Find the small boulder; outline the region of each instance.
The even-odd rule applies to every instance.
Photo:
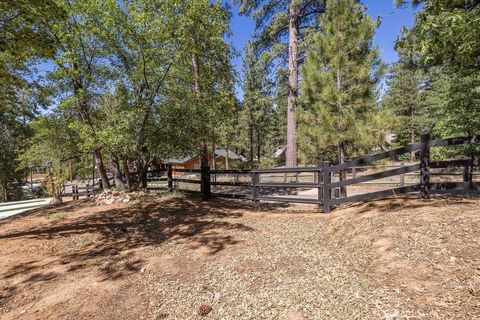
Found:
[[[198,311],[198,315],[202,316],[206,316],[207,315],[212,311],[212,307],[210,305],[206,304],[201,304],[198,308],[197,313]]]

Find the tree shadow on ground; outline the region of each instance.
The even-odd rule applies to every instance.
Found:
[[[262,187],[258,189],[258,194],[261,196],[292,196],[299,195],[299,192],[309,190],[312,188],[286,187]],[[216,193],[225,194],[229,194],[250,197],[252,194],[252,188],[249,186],[233,187],[217,186],[212,187],[212,192]]]
[[[421,199],[416,195],[403,195],[400,197],[391,197],[374,200],[346,204],[339,207],[337,209],[355,208],[355,215],[359,215],[374,211],[385,213],[398,213],[399,210],[411,210],[426,207],[430,207],[433,205],[439,205],[437,206],[445,205],[445,202],[449,202],[457,204],[465,204],[469,201],[463,197],[457,196],[444,196],[442,197],[438,196],[427,199]]]
[[[258,206],[250,202],[219,199],[209,202],[203,202],[195,197],[180,197],[163,199],[102,210],[101,207],[90,207],[88,202],[71,202],[30,213],[23,214],[22,218],[30,218],[41,215],[45,216],[55,211],[67,212],[67,219],[61,219],[45,224],[36,224],[17,230],[0,232],[0,241],[11,239],[40,240],[47,240],[61,248],[53,253],[59,259],[53,264],[64,264],[69,266],[69,271],[75,271],[83,268],[95,266],[104,273],[106,279],[114,279],[140,270],[144,261],[133,256],[132,250],[150,246],[158,246],[169,241],[183,241],[192,249],[201,247],[210,255],[215,255],[227,247],[239,244],[238,232],[250,232],[255,230],[243,223],[234,220],[243,216],[245,210],[259,210]],[[33,272],[38,268],[46,269],[44,264],[31,261],[23,265],[14,266],[3,276],[10,277],[20,273]],[[261,204],[261,211],[273,211],[278,209],[280,205]],[[98,212],[76,216],[80,207],[83,212],[97,208]],[[37,274],[28,281],[48,279],[48,275]],[[75,250],[69,250],[60,246],[72,246]]]

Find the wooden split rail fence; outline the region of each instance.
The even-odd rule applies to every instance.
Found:
[[[478,184],[473,182],[473,169],[479,166],[479,159],[478,155],[469,159],[438,161],[432,162],[430,156],[431,148],[480,143],[480,135],[447,139],[431,140],[429,134],[422,134],[420,142],[385,152],[356,159],[342,164],[332,165],[328,161],[320,162],[317,167],[280,168],[242,170],[210,170],[206,167],[202,170],[187,170],[185,171],[201,173],[201,180],[196,182],[202,186],[201,190],[203,198],[207,199],[213,196],[224,197],[243,198],[255,201],[267,201],[314,204],[320,205],[326,214],[340,204],[364,201],[418,192],[423,199],[429,198],[431,194],[479,194]],[[371,165],[376,161],[397,157],[410,152],[420,152],[419,163],[361,176],[354,174],[352,178],[341,181],[333,181],[332,176],[339,176],[340,172],[350,170],[354,172],[358,167]],[[345,197],[338,197],[340,188],[364,183],[394,176],[399,176],[400,187],[393,188]],[[317,198],[308,198],[285,196],[263,196],[260,191],[263,188],[284,189],[298,188],[317,189]],[[262,182],[260,176],[267,174],[292,174],[297,175],[301,173],[313,173],[315,182]],[[463,182],[430,182],[431,176],[439,175],[443,176],[449,173],[432,173],[430,169],[452,168],[463,168]],[[211,181],[211,176],[220,174],[237,175],[250,175],[250,182],[223,182]],[[251,189],[250,194],[220,193],[211,193],[211,186],[247,187]],[[404,176],[419,172],[419,183],[406,185]],[[192,182],[188,178],[179,181]]]
[[[243,170],[212,170],[208,167],[200,169],[174,169],[170,165],[166,171],[151,171],[149,182],[166,182],[166,188],[170,192],[178,188],[178,183],[196,184],[200,186],[202,198],[206,200],[212,197],[224,197],[249,199],[255,201],[266,201],[313,204],[321,206],[326,214],[333,208],[341,204],[364,201],[417,192],[425,199],[429,198],[431,194],[454,194],[479,193],[478,186],[473,180],[473,168],[479,166],[479,155],[468,159],[431,162],[430,154],[431,148],[480,143],[480,135],[439,140],[431,140],[429,134],[422,134],[420,142],[385,152],[356,159],[342,164],[332,165],[327,161],[320,162],[316,167],[278,168]],[[372,165],[376,161],[397,157],[410,152],[420,152],[419,162],[384,171],[358,176],[355,171],[360,167]],[[399,175],[399,187],[344,197],[340,197],[340,188],[369,182]],[[431,183],[430,177],[436,175],[430,169],[463,167],[463,182],[441,182]],[[263,189],[278,190],[299,188],[306,189],[317,189],[315,198],[285,196],[286,195],[266,195],[262,194]],[[212,192],[212,186],[219,187],[241,187],[248,192]],[[264,182],[260,177],[267,175],[284,175],[284,181],[278,182]],[[404,176],[418,173],[419,177],[419,183],[406,185]],[[352,177],[341,181],[334,181],[333,177],[347,171],[352,171]],[[298,182],[298,176],[310,172],[314,177],[313,182]],[[216,181],[219,175],[235,176],[235,181]],[[296,178],[294,182],[287,182],[287,174]],[[248,176],[240,182],[239,176]],[[95,192],[87,188],[86,193]],[[151,187],[151,189],[160,188],[165,189],[165,187]],[[75,195],[80,194],[77,188]],[[445,175],[444,172],[437,175]]]

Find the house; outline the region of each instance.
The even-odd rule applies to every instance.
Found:
[[[229,164],[233,163],[231,162],[240,161],[244,161],[244,158],[230,150],[222,149],[216,149],[215,152],[215,163],[217,168],[220,167],[225,168],[226,166],[226,160],[228,156]]]
[[[171,158],[162,160],[162,167],[166,168],[166,165],[171,164],[174,169],[180,169],[184,170],[193,169],[200,169],[201,161],[198,153],[192,156],[188,156],[181,158]],[[222,149],[215,149],[215,164],[216,168],[226,168],[226,162],[227,156],[230,165],[234,162],[239,161],[243,161],[243,157],[240,156],[230,150]],[[209,155],[209,165],[212,166],[212,157],[213,156]]]

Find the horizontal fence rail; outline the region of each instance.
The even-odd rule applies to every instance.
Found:
[[[430,198],[430,194],[455,194],[478,193],[476,186],[472,179],[473,175],[473,167],[480,165],[478,156],[472,159],[451,160],[445,161],[436,161],[432,162],[430,159],[430,149],[433,147],[442,147],[466,144],[475,144],[480,143],[480,136],[460,137],[441,140],[430,140],[430,134],[421,134],[421,143],[416,143],[385,152],[353,160],[345,163],[332,166],[327,166],[324,171],[324,193],[323,204],[324,212],[330,212],[332,207],[343,203],[363,201],[388,197],[420,191],[422,199]],[[362,183],[388,177],[400,175],[402,180],[407,175],[417,171],[421,183],[387,190],[377,191],[364,194],[340,198],[331,198],[332,190],[354,184]],[[331,182],[332,175],[360,165],[369,165],[375,161],[381,160],[393,157],[397,157],[403,154],[416,151],[420,151],[420,163],[384,171],[363,176],[336,182]],[[463,182],[430,183],[430,176],[444,176],[450,173],[432,173],[429,169],[441,169],[452,167],[464,167]],[[460,174],[453,174],[457,176]]]
[[[480,165],[480,156],[476,155],[470,159],[458,159],[442,161],[430,161],[430,149],[436,147],[445,147],[480,143],[480,135],[432,140],[428,134],[423,134],[419,142],[388,151],[352,160],[344,163],[332,165],[327,161],[320,162],[317,166],[286,168],[272,168],[262,169],[254,168],[250,170],[238,169],[230,169],[210,170],[209,166],[198,169],[181,169],[168,165],[166,169],[149,171],[147,180],[153,183],[157,182],[161,186],[150,186],[151,189],[166,189],[172,191],[181,187],[177,183],[199,185],[203,199],[207,200],[212,197],[220,197],[251,200],[256,202],[260,201],[315,204],[321,206],[326,214],[333,208],[342,204],[383,198],[419,192],[422,198],[429,198],[431,194],[462,194],[479,193],[479,185],[473,181],[473,176],[480,176],[473,170]],[[353,185],[382,185],[387,186],[396,185],[399,187],[353,195],[340,197],[339,194],[347,194],[339,191]],[[387,165],[372,165],[377,161],[396,157],[413,152],[419,153],[419,161],[413,164]],[[72,186],[72,194],[63,193],[64,196],[72,196],[75,200],[82,196],[91,196],[101,191],[98,186]],[[462,177],[463,182],[431,182],[430,177]],[[301,189],[316,190],[312,199],[297,195],[292,197],[291,192]],[[450,172],[450,168],[463,168],[463,172]],[[222,191],[212,192],[212,186],[217,187]],[[379,181],[377,180],[398,177],[389,181]],[[371,172],[382,168],[382,172]],[[263,194],[269,192],[276,192],[276,194]],[[437,168],[439,172],[430,171]],[[136,173],[130,173],[133,178]],[[345,173],[345,179],[341,173]]]

